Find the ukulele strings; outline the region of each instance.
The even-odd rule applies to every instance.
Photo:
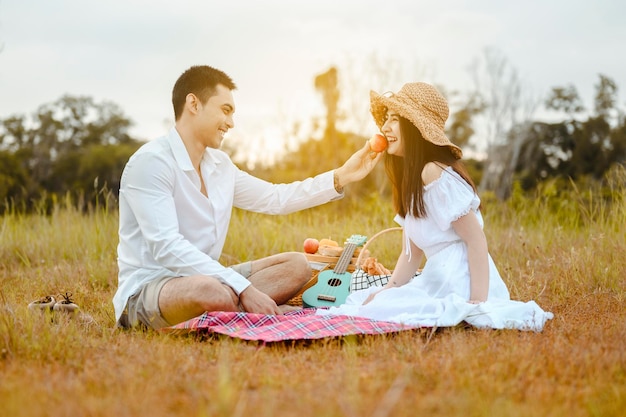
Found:
[[[355,244],[349,241],[346,244],[338,262],[333,270],[333,274],[328,282],[330,287],[330,295],[335,297],[339,290],[341,280],[339,277],[344,275],[344,272],[347,271],[347,266],[352,258],[352,254],[356,248]],[[342,273],[338,274],[337,271],[341,270],[341,269],[345,270]]]

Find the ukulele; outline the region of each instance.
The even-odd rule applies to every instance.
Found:
[[[368,238],[366,236],[356,235],[352,235],[347,241],[336,265],[333,270],[326,270],[319,273],[317,283],[305,291],[302,296],[303,306],[309,308],[316,308],[323,307],[338,306],[344,303],[349,293],[352,274],[346,270],[350,262],[357,247],[362,246]]]

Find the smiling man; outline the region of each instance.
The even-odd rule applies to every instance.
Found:
[[[155,329],[174,325],[200,315],[206,311],[243,311],[267,314],[281,314],[287,301],[296,294],[311,277],[310,269],[304,255],[296,252],[279,254],[229,267],[222,266],[218,261],[226,238],[233,207],[266,214],[285,214],[322,204],[343,197],[343,185],[365,178],[383,154],[372,153],[368,144],[356,152],[339,168],[302,181],[286,184],[273,184],[257,178],[237,168],[227,155],[219,149],[227,131],[234,126],[235,105],[232,92],[236,87],[231,78],[223,72],[208,66],[194,66],[185,71],[174,84],[172,99],[176,123],[167,135],[145,144],[130,158],[122,174],[119,201],[119,242],[118,249],[119,285],[113,301],[118,326],[128,328],[140,325]]]

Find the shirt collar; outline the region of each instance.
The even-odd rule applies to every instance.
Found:
[[[172,127],[168,136],[168,140],[174,157],[180,169],[184,171],[195,171],[183,141],[175,127]],[[203,164],[208,162],[211,165],[215,165],[220,163],[220,161],[208,148],[205,149],[202,161]]]

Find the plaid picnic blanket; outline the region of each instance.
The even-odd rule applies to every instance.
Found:
[[[198,317],[171,327],[167,330],[174,330],[205,331],[211,333],[218,333],[245,340],[269,342],[316,339],[357,334],[382,334],[402,331],[419,328],[391,322],[373,320],[359,317],[332,315],[315,315],[315,309],[309,308],[301,310],[289,312],[283,315],[269,315],[240,312],[207,312]]]

